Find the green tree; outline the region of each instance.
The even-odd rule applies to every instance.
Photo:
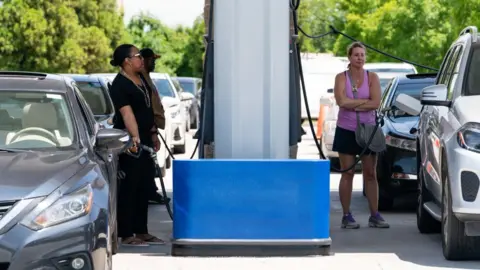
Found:
[[[204,34],[205,28],[204,21],[203,17],[198,17],[195,21],[193,26],[191,29],[187,29],[186,34],[188,36],[187,43],[184,49],[182,60],[179,66],[176,70],[176,74],[179,76],[185,76],[202,77],[203,71],[203,63],[205,47],[204,44]]]
[[[451,23],[447,20],[448,13],[446,11],[447,7],[443,6],[438,0],[425,1],[411,0],[396,0],[380,1],[356,0],[358,5],[346,5],[346,23],[343,32],[367,44],[401,58],[433,67],[438,68],[445,52],[451,41],[450,35],[452,27]],[[333,51],[340,56],[346,55],[346,46],[353,41],[338,35]],[[370,62],[397,62],[399,61],[375,52],[370,51],[368,57]]]
[[[123,24],[116,28],[116,33],[109,37],[105,33],[111,30],[111,26],[99,23],[103,20],[117,19],[122,18],[111,5],[109,10],[100,3],[114,2],[114,0],[102,1],[91,0],[73,1],[51,0],[5,0],[0,8],[0,23],[2,27],[0,31],[0,65],[3,69],[68,73],[85,73],[109,70],[108,61],[110,57],[113,43],[117,43],[121,38],[115,39],[115,36],[125,36],[121,34]],[[98,6],[106,9],[96,13],[92,11],[86,11],[73,4],[87,6]],[[110,17],[106,19],[108,12]]]

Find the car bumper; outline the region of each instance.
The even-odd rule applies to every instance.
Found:
[[[449,178],[452,197],[452,209],[456,216],[463,221],[480,221],[480,196],[479,192],[480,182],[480,168],[478,165],[480,162],[480,154],[478,153],[461,148],[455,140],[451,140],[449,145],[446,146]]]
[[[416,152],[395,147],[387,146],[386,152],[379,156],[379,160],[377,162],[377,175],[380,187],[384,190],[388,191],[388,193],[393,194],[415,193],[418,189],[417,178],[417,167]]]
[[[0,236],[0,269],[17,270],[55,270],[72,269],[71,264],[74,259],[81,258],[84,262],[84,266],[82,270],[104,269],[107,254],[108,214],[94,206],[89,215],[61,224],[37,231],[34,231],[20,224],[16,225],[7,232]]]

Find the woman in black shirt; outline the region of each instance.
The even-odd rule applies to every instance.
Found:
[[[143,59],[136,47],[128,43],[117,47],[110,63],[121,68],[119,73],[111,84],[110,93],[115,109],[114,128],[127,130],[132,138],[134,144],[133,151],[138,150],[136,146],[140,143],[154,148],[158,152],[159,144],[151,101],[151,95],[138,74],[143,70]],[[142,151],[140,157],[135,157],[122,153],[119,158],[119,169],[125,173],[125,178],[121,180],[119,188],[118,207],[118,235],[122,240],[123,245],[144,246],[150,244],[165,244],[162,240],[148,233],[148,198],[150,182],[154,181],[155,173],[154,162],[146,151]]]

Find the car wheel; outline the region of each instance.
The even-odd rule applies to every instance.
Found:
[[[450,260],[463,260],[480,259],[480,237],[470,237],[465,235],[465,227],[464,223],[457,219],[452,210],[452,203],[450,183],[446,167],[442,161],[442,176],[443,180],[442,199],[442,248],[445,259]]]
[[[119,243],[118,232],[118,228],[117,221],[115,221],[114,230],[111,236],[112,241],[112,246],[111,250],[113,256],[114,255],[118,253]]]
[[[172,161],[171,163],[172,159],[169,154],[166,160],[165,165],[167,169],[171,168],[171,165]]]
[[[115,234],[111,232],[111,229],[108,225],[108,232],[110,237],[108,237],[107,248],[106,247],[105,258],[105,263],[104,270],[112,270],[113,268],[113,257],[112,259],[113,253],[113,234]]]
[[[186,143],[182,144],[184,145],[178,145],[174,147],[175,153],[184,154],[186,151]]]
[[[191,123],[190,127],[193,129],[197,129],[198,127],[198,117],[196,115],[195,113],[195,115],[192,119],[191,117]]]
[[[439,233],[441,230],[440,222],[434,219],[431,215],[423,206],[426,202],[432,201],[432,197],[430,193],[427,189],[424,184],[423,173],[423,166],[418,166],[417,172],[418,178],[418,187],[416,216],[417,222],[417,227],[420,233],[424,234],[435,233]]]
[[[390,196],[381,190],[379,190],[379,194],[378,209],[381,211],[387,211],[392,209],[394,205],[394,198]]]

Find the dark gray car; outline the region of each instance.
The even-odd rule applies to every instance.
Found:
[[[72,79],[63,76],[21,72],[0,72],[0,270],[51,269],[112,269],[112,255],[117,251],[116,201],[117,187],[116,170],[117,156],[124,148],[129,138],[126,132],[114,129],[100,129],[86,101]]]

